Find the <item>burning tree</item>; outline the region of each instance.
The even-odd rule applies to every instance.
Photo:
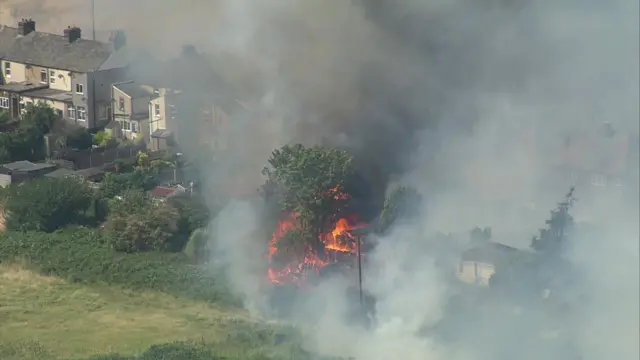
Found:
[[[289,263],[279,269],[270,271],[270,279],[275,282],[281,282],[282,278],[303,277],[310,268],[318,269],[330,263],[336,252],[352,253],[355,247],[348,242],[343,242],[348,230],[356,225],[357,220],[341,216],[349,204],[351,197],[343,192],[344,184],[354,172],[351,156],[346,151],[319,147],[307,147],[297,144],[287,145],[274,151],[269,160],[269,166],[264,168],[263,173],[268,179],[262,189],[269,200],[277,201],[278,207],[282,215],[270,244],[270,258],[272,262]]]

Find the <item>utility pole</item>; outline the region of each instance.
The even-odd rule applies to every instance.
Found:
[[[362,257],[361,248],[361,236],[357,236],[357,252],[358,260],[357,258],[358,276],[358,282],[359,298],[361,309],[363,305],[363,300],[362,279],[362,260],[361,255]]]
[[[96,40],[95,18],[95,0],[91,0],[91,10],[92,28],[92,40]]]

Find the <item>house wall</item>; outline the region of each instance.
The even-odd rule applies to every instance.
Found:
[[[26,72],[25,65],[20,63],[10,62],[11,72],[8,76],[6,72],[6,68],[5,64],[9,61],[2,60],[0,61],[1,65],[1,69],[4,83],[17,82],[22,82],[26,81]]]
[[[49,68],[49,88],[64,91],[76,91],[72,87],[72,74],[70,71],[61,69],[55,69]],[[55,82],[51,83],[51,74],[52,70],[54,72]]]
[[[495,272],[495,265],[489,263],[468,261],[461,261],[458,266],[457,273],[458,279],[465,283],[469,284],[482,286],[484,287],[489,286],[489,280]]]
[[[159,93],[157,97],[150,100],[149,105],[149,120],[150,134],[159,129],[167,129],[167,123],[166,119],[167,111],[167,96],[168,94],[166,89],[159,89]],[[159,112],[155,112],[158,107]]]
[[[112,109],[114,118],[129,118],[132,112],[131,111],[132,106],[131,102],[131,98],[125,93],[120,90],[114,86],[112,86],[112,90],[113,102]],[[124,100],[123,101],[123,108],[120,107],[121,102],[120,99]]]
[[[86,128],[92,128],[94,123],[94,117],[92,116],[93,108],[91,105],[93,101],[92,95],[87,85],[89,81],[90,74],[80,73],[72,73],[71,79],[72,103],[75,110],[75,118],[70,115],[71,120],[76,120],[77,124]],[[84,119],[81,119],[82,115],[78,114],[84,109]],[[81,89],[81,93],[77,91]]]

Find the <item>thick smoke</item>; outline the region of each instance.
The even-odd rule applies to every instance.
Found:
[[[607,120],[619,131],[638,135],[639,70],[638,1],[629,0],[591,1],[464,0],[265,1],[231,0],[174,2],[143,0],[133,3],[97,1],[99,31],[125,27],[133,44],[162,55],[176,54],[184,43],[194,44],[200,51],[233,54],[260,75],[256,92],[264,95],[258,117],[268,123],[269,132],[256,134],[258,127],[248,119],[240,123],[228,142],[247,145],[243,151],[228,154],[227,165],[201,164],[213,177],[228,177],[255,187],[271,148],[290,141],[346,147],[355,154],[361,171],[383,192],[390,182],[410,183],[422,191],[429,201],[421,225],[396,229],[375,249],[365,269],[365,287],[378,298],[376,327],[367,331],[345,322],[343,314],[351,308],[344,289],[355,282],[350,278],[333,278],[320,286],[317,296],[297,304],[294,318],[306,327],[311,324],[306,346],[317,351],[366,359],[437,359],[568,358],[569,351],[551,355],[520,351],[529,331],[552,319],[529,318],[514,322],[505,319],[502,303],[482,304],[474,315],[455,318],[451,332],[469,335],[476,340],[455,345],[422,330],[442,318],[456,289],[450,277],[454,270],[439,265],[439,260],[450,254],[426,240],[432,231],[465,233],[474,226],[492,226],[495,241],[524,248],[570,183],[558,180],[540,187],[551,176],[558,146],[566,135],[595,129]],[[574,345],[586,359],[638,359],[638,282],[638,198],[629,196],[598,203],[588,201],[593,189],[578,186],[577,219],[587,218],[601,230],[576,234],[569,256],[579,275],[567,291],[576,294],[571,304]],[[260,233],[259,205],[234,202],[213,221],[218,260],[251,309],[262,309],[264,302],[263,278],[265,238]],[[14,17],[35,17],[39,29],[57,32],[63,22],[90,28],[82,7],[72,7],[72,1],[41,1],[37,8],[18,1]],[[237,61],[215,63],[224,74],[240,74]],[[214,182],[212,193],[226,192]],[[2,23],[13,14],[2,13]]]

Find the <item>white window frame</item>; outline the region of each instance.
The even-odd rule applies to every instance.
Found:
[[[68,109],[68,117],[73,120],[76,120],[76,111],[75,107],[71,106]]]
[[[122,130],[127,132],[131,132],[131,122],[124,120],[120,123],[122,123]]]
[[[599,173],[592,173],[591,176],[591,184],[595,186],[606,187],[607,185],[607,179],[606,175]]]
[[[159,119],[161,115],[161,111],[160,104],[156,103],[154,105],[154,117],[155,119]]]
[[[46,69],[42,69],[40,73],[40,83],[46,84],[48,76],[47,71]]]
[[[131,132],[136,133],[138,133],[140,127],[138,122],[136,121],[131,121]]]
[[[0,108],[7,109],[11,108],[10,107],[10,99],[6,97],[0,97]]]
[[[77,112],[77,120],[81,121],[85,121],[87,120],[86,116],[87,118],[86,108],[84,107],[79,106],[76,108]]]
[[[50,70],[49,73],[49,80],[50,84],[55,84],[56,82],[56,72],[54,70]]]
[[[11,62],[5,61],[4,65],[4,69],[5,75],[7,78],[11,78]]]
[[[83,84],[79,83],[76,83],[76,89],[75,89],[77,94],[84,94],[84,89]]]

